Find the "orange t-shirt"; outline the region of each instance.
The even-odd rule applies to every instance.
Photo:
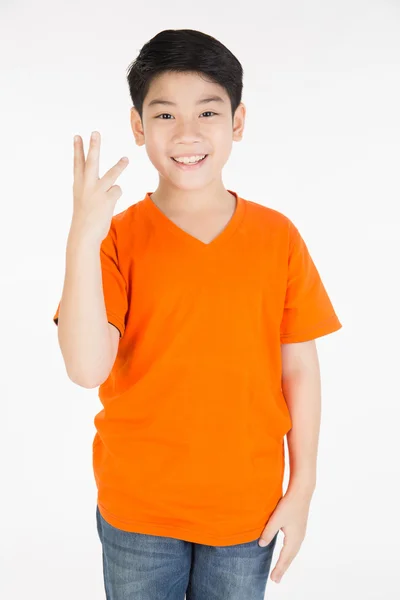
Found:
[[[276,210],[242,198],[229,190],[237,199],[236,209],[225,229],[207,245],[177,226],[152,202],[151,193],[112,218],[110,230],[101,245],[102,281],[108,321],[121,330],[118,353],[110,375],[98,390],[103,409],[94,417],[93,464],[100,513],[112,526],[128,531],[176,538],[201,544],[227,546],[251,541],[259,537],[283,493],[284,457],[284,437],[293,424],[281,388],[281,344],[308,341],[342,328],[302,236],[290,219]],[[53,319],[57,325],[58,309]]]

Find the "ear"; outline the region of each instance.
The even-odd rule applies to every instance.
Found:
[[[130,112],[131,127],[135,138],[136,143],[139,147],[145,144],[144,136],[144,132],[141,119],[139,113],[135,107],[131,107]]]
[[[233,141],[241,141],[243,134],[245,122],[246,108],[242,101],[238,106],[236,110],[234,115],[233,128]]]

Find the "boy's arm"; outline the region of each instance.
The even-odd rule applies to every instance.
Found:
[[[282,370],[282,391],[288,406],[292,422],[292,427],[287,434],[290,469],[290,474],[288,490],[308,496],[312,496],[316,483],[317,454],[321,411],[321,385],[319,364],[315,339],[306,342],[281,344]]]
[[[108,376],[116,357],[119,339],[119,332],[114,326],[108,323],[103,292],[100,253],[100,243],[95,243],[72,225],[68,239],[66,255],[66,266],[64,286],[60,306],[58,324],[58,338],[68,375],[72,381],[83,387],[93,388],[101,384]]]

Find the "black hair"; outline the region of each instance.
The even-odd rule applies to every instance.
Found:
[[[160,32],[144,44],[135,60],[128,67],[127,78],[130,96],[134,105],[142,120],[143,108],[143,103],[153,79],[163,72],[188,72],[197,73],[220,85],[226,90],[231,102],[232,119],[237,108],[241,101],[243,84],[243,70],[241,64],[231,51],[215,38],[202,32],[190,29],[169,29]]]

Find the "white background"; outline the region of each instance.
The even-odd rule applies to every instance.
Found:
[[[243,140],[235,144],[223,173],[224,185],[243,197],[278,210],[293,220],[306,241],[343,327],[338,333],[318,339],[323,395],[317,483],[310,510],[306,539],[279,585],[268,579],[266,598],[299,600],[395,600],[400,597],[399,506],[399,318],[400,2],[393,0],[280,1],[184,3],[180,2],[20,1],[2,0],[0,39],[1,83],[1,251],[1,393],[0,596],[5,599],[87,600],[104,598],[101,552],[95,521],[96,488],[92,470],[91,444],[95,432],[93,418],[102,408],[95,389],[83,389],[68,380],[57,340],[56,326],[52,320],[62,292],[66,243],[72,212],[73,134],[80,133],[87,148],[92,129],[102,132],[101,175],[126,154],[131,162],[117,182],[124,190],[114,212],[120,212],[157,187],[158,176],[144,149],[135,145],[129,119],[131,103],[125,76],[127,68],[144,43],[163,29],[193,28],[215,36],[235,54],[244,68],[243,101],[248,109]],[[275,566],[284,536],[280,532],[271,568]]]

